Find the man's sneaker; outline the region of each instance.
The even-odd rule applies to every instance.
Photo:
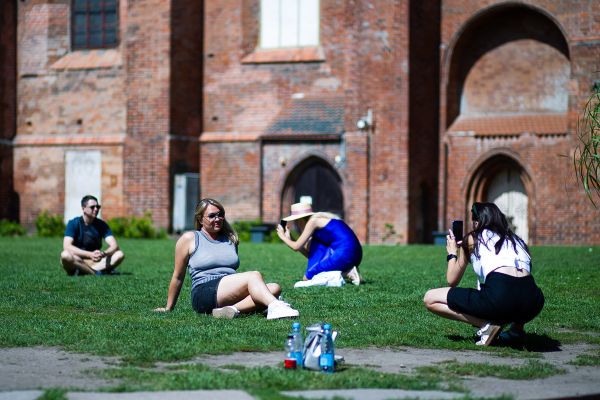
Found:
[[[236,307],[232,306],[227,306],[220,308],[216,308],[212,310],[212,316],[215,318],[228,319],[232,319],[239,315],[240,313],[238,309]]]
[[[362,281],[362,278],[359,272],[359,271],[358,267],[354,266],[349,270],[342,273],[343,277],[350,282],[355,285],[360,285]]]
[[[477,335],[480,336],[480,340],[475,344],[481,346],[489,346],[499,333],[502,329],[502,326],[498,325],[494,325],[490,323],[486,323],[481,329],[477,331]]]
[[[295,318],[299,316],[299,312],[291,307],[289,304],[280,300],[275,300],[268,305],[267,316],[268,320],[284,318]]]

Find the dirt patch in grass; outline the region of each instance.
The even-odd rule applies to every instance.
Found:
[[[98,378],[93,371],[118,366],[119,360],[112,358],[92,356],[65,352],[54,348],[35,347],[0,349],[0,391],[34,389],[63,388],[96,389],[114,386],[119,383]],[[600,393],[600,366],[579,366],[568,364],[579,355],[597,352],[597,347],[589,344],[566,344],[553,351],[539,352],[536,359],[563,369],[565,373],[541,379],[525,380],[511,380],[487,377],[459,377],[456,382],[469,390],[472,396],[491,397],[506,394],[521,399],[563,397]],[[529,358],[499,356],[483,350],[459,351],[432,349],[398,348],[378,348],[348,349],[340,348],[337,353],[343,355],[347,364],[384,372],[407,374],[417,373],[417,367],[430,366],[454,360],[460,363],[483,363],[495,365],[516,366],[526,363]],[[259,353],[244,352],[225,355],[200,356],[184,363],[160,363],[153,367],[158,370],[182,364],[202,364],[217,368],[239,365],[247,367],[262,366],[280,366],[282,361],[282,352]]]
[[[56,348],[40,347],[25,347],[23,348],[6,348],[0,349],[0,391],[60,388],[76,388],[88,390],[114,386],[118,383],[103,379],[95,376],[94,371],[114,367],[119,364],[119,360],[115,358],[93,356],[84,354],[66,352]]]

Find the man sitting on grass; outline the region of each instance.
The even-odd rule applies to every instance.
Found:
[[[108,225],[97,216],[101,207],[94,196],[86,195],[81,200],[83,215],[72,219],[68,223],[65,231],[61,261],[63,267],[68,275],[93,274],[99,275],[111,273],[124,260],[124,254],[119,247]],[[106,250],[101,251],[103,238],[109,246]]]

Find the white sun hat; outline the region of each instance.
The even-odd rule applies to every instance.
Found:
[[[296,203],[291,205],[291,215],[282,219],[285,221],[291,221],[313,215],[314,213],[310,204],[304,203]]]

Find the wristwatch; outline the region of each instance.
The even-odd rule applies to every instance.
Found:
[[[447,257],[447,259],[448,263],[451,259],[455,258],[453,259],[457,259],[457,255],[453,254],[448,254]]]

